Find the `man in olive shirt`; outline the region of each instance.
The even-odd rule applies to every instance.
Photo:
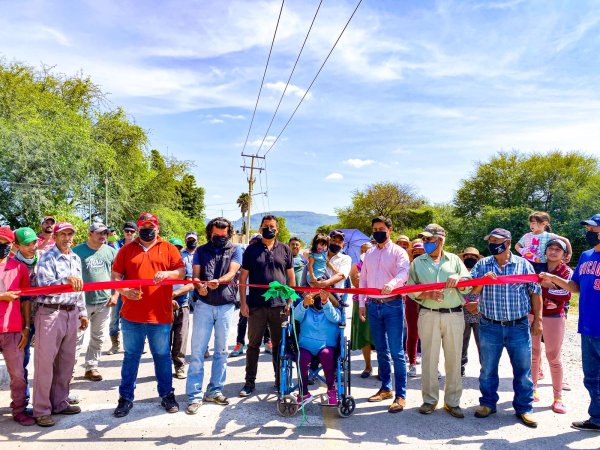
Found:
[[[443,250],[446,236],[445,230],[437,224],[429,224],[419,236],[424,241],[425,254],[415,258],[410,267],[408,285],[445,282],[445,289],[408,294],[421,305],[418,321],[418,328],[422,351],[422,389],[423,403],[419,409],[421,414],[431,414],[437,406],[439,395],[438,367],[440,346],[443,346],[446,378],[444,392],[444,408],[454,417],[463,419],[464,415],[460,408],[460,398],[462,393],[461,362],[464,321],[462,306],[464,302],[463,295],[469,293],[472,288],[455,289],[458,281],[471,278],[470,274],[459,257]]]
[[[101,381],[103,377],[98,370],[98,361],[101,353],[101,349],[106,333],[107,323],[110,317],[111,306],[116,305],[118,293],[111,294],[111,290],[98,290],[85,292],[86,307],[90,323],[90,338],[85,358],[85,378],[94,381]],[[88,241],[73,248],[73,252],[80,257],[82,266],[82,276],[84,283],[111,281],[111,268],[117,252],[114,248],[107,245],[108,229],[103,223],[95,222],[90,226]],[[76,358],[79,357],[83,343],[85,332],[81,331],[78,336]]]
[[[296,237],[293,237],[289,240],[288,245],[292,253],[293,261],[293,267],[295,275],[296,282],[296,286],[300,286],[302,281],[302,276],[304,269],[308,263],[307,259],[300,252],[302,247],[300,239]]]

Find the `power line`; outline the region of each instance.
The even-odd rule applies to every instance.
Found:
[[[306,97],[309,91],[331,55],[349,24],[363,0],[359,0],[355,8],[347,22],[339,35],[330,51],[320,67],[318,71],[308,87],[305,92],[300,101],[294,110],[292,114],[274,141],[265,153],[264,156],[268,154],[278,141],[281,136],[293,118],[303,101]]]
[[[269,192],[268,181],[268,172],[266,164],[266,158],[264,161],[265,182],[265,196],[267,197],[268,213],[271,213],[270,202]]]
[[[267,70],[272,52],[282,12],[284,6],[285,0],[282,0],[282,2],[273,37],[266,64],[258,94],[249,128],[241,154],[243,156],[249,137],[255,116],[263,86],[266,75]]]
[[[273,114],[271,120],[263,138],[257,151],[257,155],[259,153],[263,146],[273,123],[282,102],[298,63],[315,21],[323,1],[324,0],[320,0],[319,4],[315,13],[300,50],[286,84],[274,113]]]

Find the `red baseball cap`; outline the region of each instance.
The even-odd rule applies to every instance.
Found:
[[[15,241],[15,237],[14,233],[10,228],[6,227],[0,227],[0,237],[5,238],[11,243]]]
[[[159,221],[157,216],[151,213],[147,212],[146,213],[142,213],[138,218],[137,224],[139,228],[145,224],[146,223],[150,223],[157,227],[159,226]]]
[[[59,222],[54,226],[53,233],[56,234],[62,231],[67,230],[71,230],[75,232],[75,228],[74,227],[71,223],[67,222]]]

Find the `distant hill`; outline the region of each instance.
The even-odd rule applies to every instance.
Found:
[[[310,242],[314,235],[316,228],[322,225],[329,224],[334,224],[338,222],[338,218],[335,216],[305,211],[271,211],[272,214],[286,219],[286,224],[292,235],[298,237],[305,242]],[[265,213],[251,214],[251,229],[256,230],[260,225],[260,221]],[[234,222],[234,226],[235,230],[241,230],[243,219],[241,218]]]

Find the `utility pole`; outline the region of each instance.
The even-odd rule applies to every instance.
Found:
[[[263,156],[253,155],[247,155],[242,153],[242,156],[249,157],[251,158],[251,163],[250,167],[245,165],[241,166],[244,170],[246,169],[250,169],[250,175],[248,178],[249,192],[247,213],[246,230],[246,235],[247,243],[249,243],[250,237],[250,229],[251,209],[253,190],[255,180],[254,175],[254,170],[261,172],[265,169],[259,167],[255,167],[255,160],[260,159],[264,160],[267,159]]]

